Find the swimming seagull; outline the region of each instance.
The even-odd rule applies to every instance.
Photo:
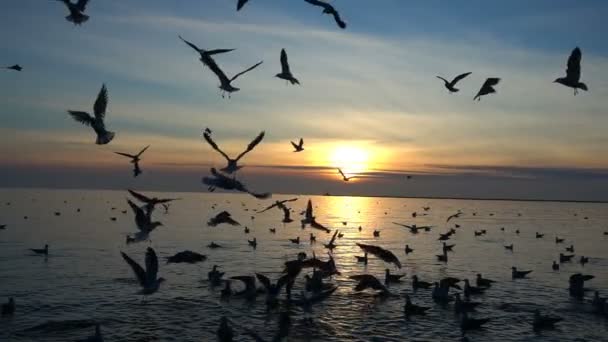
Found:
[[[344,181],[348,182],[349,181],[354,178],[358,178],[358,176],[355,176],[347,177],[339,167],[338,170]]]
[[[101,89],[94,104],[94,117],[89,114],[88,112],[78,111],[67,110],[74,120],[80,123],[93,128],[97,135],[96,144],[101,145],[111,142],[116,133],[106,130],[104,121],[108,102],[108,93],[105,84],[103,84]]]
[[[404,312],[406,316],[415,315],[425,315],[426,313],[430,308],[431,307],[425,307],[416,305],[412,303],[410,298],[409,295],[405,295],[405,299]]]
[[[347,25],[341,18],[339,14],[335,8],[331,5],[323,1],[317,0],[303,0],[305,1],[312,5],[322,7],[323,9],[323,13],[326,14],[332,14],[336,23],[341,29],[345,29]]]
[[[247,193],[259,199],[266,199],[272,196],[270,193],[255,193],[250,191],[246,188],[244,184],[234,178],[230,178],[218,172],[215,168],[211,168],[211,173],[212,177],[203,177],[202,182],[209,187],[209,190],[212,191],[216,188],[221,188],[227,190],[235,190]]]
[[[207,258],[206,256],[192,251],[187,250],[185,251],[179,252],[172,256],[167,258],[167,263],[187,263],[192,264],[205,261]]]
[[[294,84],[300,84],[298,80],[293,76],[290,70],[290,67],[288,63],[288,58],[285,49],[283,49],[282,48],[280,57],[281,67],[281,73],[275,75],[275,77],[283,79],[289,82],[293,85]]]
[[[121,152],[113,152],[118,155],[124,156],[131,159],[130,163],[134,164],[133,174],[135,178],[136,177],[142,173],[142,172],[139,166],[139,162],[141,161],[141,155],[151,146],[149,145],[148,145],[139,152],[138,154],[134,155]]]
[[[484,278],[483,278],[481,274],[477,274],[476,283],[478,287],[491,287],[494,282],[496,281]]]
[[[292,141],[291,142],[291,143],[295,150],[292,152],[299,152],[304,151],[303,145],[304,143],[303,138],[300,138],[299,141],[299,143],[297,144]]]
[[[419,280],[418,276],[417,275],[413,275],[412,278],[412,287],[414,291],[418,290],[419,289],[429,289],[432,285],[431,283],[424,281]]]
[[[477,94],[474,99],[480,101],[482,96],[494,93],[496,93],[496,91],[493,87],[497,85],[500,81],[500,78],[488,78],[484,83]]]
[[[358,281],[358,283],[355,288],[355,292],[359,292],[369,288],[376,290],[379,290],[381,295],[385,295],[390,293],[389,291],[375,276],[367,274],[362,275],[353,275],[348,278]]]
[[[121,252],[122,257],[130,265],[137,278],[143,290],[138,293],[145,295],[150,295],[158,291],[161,283],[166,280],[163,277],[157,278],[158,272],[158,258],[153,248],[148,247],[146,252],[145,261],[145,270],[136,262],[123,252]]]
[[[532,324],[535,331],[536,330],[549,329],[553,329],[555,324],[563,320],[563,318],[555,316],[547,316],[541,315],[540,310],[539,311],[538,309],[534,311],[534,316]]]
[[[271,209],[275,207],[281,208],[285,203],[290,202],[296,201],[299,198],[294,198],[290,199],[278,201],[280,200],[275,201],[272,205],[271,205],[267,207],[260,211],[256,211],[259,213],[262,213]]]
[[[204,138],[207,142],[213,149],[221,154],[227,161],[228,165],[220,170],[226,173],[231,174],[237,171],[243,167],[236,164],[241,158],[251,151],[263,140],[265,133],[263,130],[261,133],[248,144],[247,148],[234,159],[232,159],[225,153],[221,150],[211,137],[211,134],[205,132],[203,135]]]
[[[68,9],[71,15],[64,17],[68,21],[74,23],[74,25],[80,25],[88,20],[89,16],[85,15],[84,13],[86,9],[86,5],[88,4],[89,0],[79,0],[75,3],[72,3],[71,0],[56,0],[64,3]]]
[[[563,85],[574,89],[574,95],[578,95],[578,89],[581,89],[587,91],[588,89],[585,83],[580,82],[581,72],[581,65],[582,53],[580,48],[576,47],[572,52],[568,60],[567,64],[566,77],[559,78],[554,81],[554,83],[559,83]]]
[[[43,249],[29,249],[36,254],[39,254],[48,255],[49,247],[47,243]]]
[[[512,267],[512,278],[515,279],[520,279],[525,278],[528,274],[532,272],[532,270],[524,271],[518,271],[516,267]]]
[[[451,93],[457,92],[460,90],[454,87],[458,82],[471,74],[471,72],[467,72],[457,76],[450,82],[445,79],[445,78],[439,76],[435,76],[438,78],[444,81],[445,86],[449,91]]]
[[[214,62],[208,65],[210,69],[218,78],[220,82],[219,88],[222,90],[222,97],[225,97],[224,93],[227,92],[230,99],[230,93],[238,91],[241,89],[236,87],[232,86],[231,82],[235,81],[238,77],[256,68],[264,62],[261,61],[239,73],[236,74],[231,78],[229,80],[225,73],[220,69],[218,65]]]
[[[237,11],[240,11],[243,7],[249,0],[238,0],[237,5]]]
[[[13,65],[8,67],[5,67],[5,69],[17,71],[22,71],[23,68],[18,64]]]

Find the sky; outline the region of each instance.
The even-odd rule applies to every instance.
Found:
[[[608,201],[608,46],[603,29],[608,6],[605,0],[568,1],[552,0],[474,1],[332,0],[349,26],[341,31],[330,17],[303,1],[250,0],[242,11],[236,12],[236,0],[167,0],[90,1],[87,10],[90,20],[78,28],[64,19],[68,10],[58,1],[21,0],[2,3],[0,65],[22,64],[23,72],[2,71],[0,80],[0,187],[24,187],[136,189],[171,191],[207,191],[200,181],[212,166],[222,167],[225,161],[201,139],[201,130],[209,126],[216,141],[229,155],[237,155],[261,130],[266,132],[263,142],[240,161],[245,166],[237,176],[256,190],[285,193],[390,196],[597,200]],[[241,90],[229,98],[221,98],[217,78],[199,62],[197,54],[178,39],[178,34],[205,49],[233,48],[237,50],[216,57],[216,61],[230,76],[262,60],[264,64],[234,82]],[[66,113],[68,109],[90,111],[102,83],[107,85],[110,99],[105,124],[117,136],[109,145],[95,145],[93,131],[73,121]],[[582,79],[590,89],[574,97],[572,90],[551,82],[565,75],[566,60],[576,45],[583,50]],[[280,73],[279,52],[286,48],[291,68],[302,86],[290,86],[273,75]],[[142,163],[144,173],[134,180],[128,161],[112,151],[134,153],[149,144]],[[487,77],[501,77],[498,93],[473,102],[475,93]],[[463,72],[473,72],[458,85],[460,92],[450,95],[435,75],[451,78]],[[305,140],[305,152],[293,153],[289,141]],[[335,168],[359,177],[343,183]]]

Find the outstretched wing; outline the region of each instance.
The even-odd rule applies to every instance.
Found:
[[[346,27],[346,23],[342,20],[338,11],[333,8],[333,6],[329,5],[330,9],[331,7],[330,13],[333,14],[334,19],[336,23],[341,29],[345,29]]]
[[[181,36],[178,35],[179,38],[185,43],[198,52],[201,53],[201,48],[200,50],[197,46],[181,37]]]
[[[331,241],[330,239],[330,243],[328,244],[333,245],[339,232],[339,230],[336,230],[333,235]]]
[[[294,148],[294,149],[298,149],[299,147],[297,144],[292,141],[290,141],[292,145]]]
[[[237,161],[241,159],[244,155],[252,150],[263,140],[265,133],[263,130],[257,137],[248,144],[247,149],[240,154],[236,159]]]
[[[471,74],[471,72],[467,72],[457,76],[458,77],[455,77],[451,83],[452,85],[456,85],[459,81],[465,78]]]
[[[119,152],[114,152],[115,154],[127,157],[132,159],[136,157],[136,156],[130,154]]]
[[[138,281],[139,281],[140,285],[145,286],[146,282],[146,273],[143,268],[126,254],[124,252],[120,252],[123,258],[129,265],[132,269],[135,274]]]
[[[302,147],[304,143],[303,138],[300,138],[299,143],[299,147]]]
[[[281,52],[280,56],[280,60],[282,71],[282,73],[285,73],[289,74],[290,72],[289,64],[288,63],[288,58],[285,49],[282,49]]]
[[[151,281],[155,281],[157,277],[158,269],[158,260],[155,250],[148,246],[145,259],[146,267],[146,275],[148,280]]]
[[[312,218],[313,216],[313,209],[311,200],[309,199],[306,210],[305,215],[306,218]]]
[[[204,138],[211,147],[222,155],[226,160],[230,160],[230,159],[227,154],[223,152],[213,140],[211,136],[211,135],[206,132],[203,135]]]
[[[94,119],[94,118],[89,115],[88,113],[80,111],[74,111],[68,110],[68,112],[72,117],[74,120],[87,126],[89,126],[93,123]]]
[[[215,50],[210,50],[206,51],[207,56],[208,55],[211,55],[225,53],[230,52],[236,50],[234,49],[213,49]]]
[[[128,192],[134,197],[138,200],[145,203],[150,203],[151,201],[151,199],[143,195],[132,190],[128,189]]]
[[[237,7],[237,11],[241,10],[242,8],[249,0],[238,0]]]
[[[108,100],[108,93],[105,84],[103,84],[102,87],[94,104],[94,114],[97,119],[101,120],[105,117]]]
[[[580,65],[582,57],[582,52],[577,46],[572,52],[568,60],[566,74],[567,72],[567,78],[578,82],[580,79],[581,69]]]
[[[451,82],[449,82],[444,78],[440,76],[436,76],[437,78],[441,80],[447,85],[450,83]]]
[[[485,82],[482,88],[491,88],[495,86],[500,82],[500,78],[488,78]]]
[[[343,172],[339,167],[338,170],[341,176],[345,179],[347,178]]]
[[[306,2],[311,4],[315,6],[323,7],[326,10],[333,9],[333,7],[327,3],[323,1],[317,0],[303,0]]]
[[[86,5],[88,4],[89,0],[78,0],[78,1],[75,6],[80,12],[84,12],[86,9]]]
[[[147,146],[140,151],[136,156],[137,157],[139,157],[151,146],[149,145]]]
[[[266,289],[268,290],[271,286],[271,282],[268,277],[265,276],[259,273],[256,273],[256,276],[258,280],[262,283],[265,288]]]
[[[240,76],[256,68],[264,62],[262,61],[259,62],[245,70],[239,73],[238,73],[232,77],[229,81],[231,82],[235,80]]]

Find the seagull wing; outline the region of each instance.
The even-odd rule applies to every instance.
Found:
[[[78,0],[78,1],[75,5],[75,6],[80,12],[84,12],[86,9],[87,3],[88,5],[89,0]]]
[[[341,176],[345,179],[347,179],[347,178],[343,172],[339,167],[338,170]]]
[[[108,93],[105,84],[103,84],[102,87],[94,104],[94,114],[96,118],[97,119],[101,120],[105,117],[108,100]]]
[[[230,80],[229,80],[225,74],[217,64],[211,57],[212,56],[206,56],[206,57],[203,62],[218,78],[221,84],[228,84],[232,81]]]
[[[129,189],[128,192],[134,197],[138,200],[145,203],[151,203],[152,201],[152,200],[144,195]]]
[[[309,199],[306,210],[305,215],[306,218],[312,218],[313,216],[313,209],[311,200]]]
[[[285,49],[282,49],[281,52],[280,56],[280,60],[282,71],[282,73],[290,74],[290,70],[288,62],[288,58]]]
[[[336,230],[333,235],[331,240],[330,241],[329,245],[330,243],[330,245],[334,244],[334,243],[339,232],[339,230]]]
[[[259,135],[248,144],[247,149],[240,154],[236,159],[237,161],[241,159],[244,155],[254,149],[263,139],[265,135],[265,133],[263,130]]]
[[[249,0],[238,0],[237,7],[237,11],[241,10],[242,8]]]
[[[119,152],[114,152],[115,154],[127,157],[132,159],[138,157],[130,154]]]
[[[215,50],[210,50],[206,51],[207,56],[208,55],[211,55],[225,53],[230,52],[236,50],[234,49],[213,49]]]
[[[146,282],[146,273],[142,267],[136,262],[123,252],[121,252],[121,254],[123,258],[129,265],[132,269],[136,276],[141,286],[145,286]]]
[[[490,88],[495,86],[499,83],[501,79],[499,78],[488,78],[484,84],[483,86],[484,88],[486,87]]]
[[[158,259],[156,254],[153,248],[149,247],[148,246],[146,253],[145,261],[146,265],[146,275],[149,282],[152,282],[156,280],[159,266],[158,263]]]
[[[444,78],[440,76],[436,76],[437,78],[441,80],[447,85],[448,85],[451,83],[448,81]]]
[[[299,147],[297,144],[292,141],[290,141],[292,145],[294,148],[294,149],[298,149]]]
[[[79,111],[74,111],[68,110],[68,112],[72,117],[74,120],[87,126],[89,126],[93,123],[94,119],[91,115],[85,112]]]
[[[266,289],[269,290],[271,286],[271,282],[269,278],[259,273],[256,273],[256,275],[257,279],[261,282]]]
[[[302,148],[304,143],[303,138],[300,138],[299,143],[299,147]]]
[[[407,228],[411,228],[411,226],[405,224],[401,224],[396,222],[392,222],[393,224],[403,227]]]
[[[576,80],[578,82],[580,79],[581,69],[580,65],[582,57],[582,52],[577,46],[572,52],[568,60],[567,65],[567,69],[566,71],[568,79]]]
[[[230,160],[230,159],[227,154],[223,152],[213,140],[210,134],[206,133],[204,133],[203,136],[204,138],[211,147],[222,155],[226,160]]]
[[[201,53],[201,48],[200,50],[197,46],[181,37],[182,36],[178,36],[182,41],[198,52]]]
[[[390,251],[378,246],[362,244],[358,242],[357,244],[363,251],[373,255],[379,258],[388,263],[393,263],[399,268],[403,267],[400,262],[396,256]]]
[[[461,80],[465,78],[471,74],[471,72],[466,72],[468,73],[464,73],[460,75],[459,75],[453,79],[451,83],[452,85],[453,86]]]
[[[245,70],[239,73],[238,73],[232,77],[229,81],[231,82],[235,80],[240,76],[254,69],[263,63],[263,61],[261,61],[259,62]]]
[[[139,157],[151,146],[149,145],[147,146],[140,151],[136,156],[137,157]]]
[[[258,213],[262,213],[267,211],[273,208],[278,206],[278,204],[276,203],[273,204],[260,211],[258,211]]]

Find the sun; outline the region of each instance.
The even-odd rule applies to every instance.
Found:
[[[339,146],[334,149],[329,158],[332,166],[339,168],[348,176],[356,175],[364,172],[369,169],[369,161],[370,157],[368,152],[364,149],[355,147],[345,146]]]

